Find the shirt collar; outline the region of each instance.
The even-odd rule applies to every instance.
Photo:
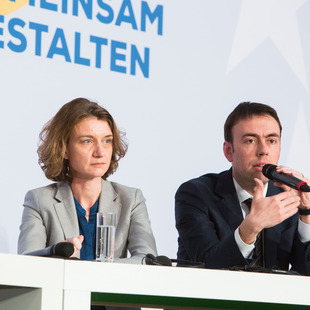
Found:
[[[244,201],[250,198],[253,198],[253,196],[249,194],[246,190],[241,187],[235,179],[234,177],[233,180],[236,191],[238,198],[240,204]],[[263,194],[265,198],[268,188],[268,183],[267,183],[264,189]]]

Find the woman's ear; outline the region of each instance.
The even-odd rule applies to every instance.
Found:
[[[226,158],[229,162],[232,162],[233,160],[233,148],[232,143],[225,141],[223,145],[223,151]]]
[[[68,156],[67,150],[64,154],[64,159],[68,159],[67,160],[69,159],[69,154]]]
[[[67,159],[68,161],[69,157],[69,152],[67,146],[61,146],[61,149],[60,154],[61,152],[64,157],[64,159]],[[64,149],[64,153],[63,151]]]

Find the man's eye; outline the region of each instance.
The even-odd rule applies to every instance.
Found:
[[[104,142],[104,144],[110,144],[112,141],[112,139],[106,139]]]
[[[88,144],[92,142],[91,141],[90,139],[86,139],[82,141],[84,144]]]

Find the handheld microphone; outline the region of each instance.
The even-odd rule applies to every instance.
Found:
[[[46,248],[30,252],[24,253],[26,255],[38,256],[45,257],[60,257],[69,258],[74,252],[74,247],[72,243],[68,242],[60,242],[56,244]]]
[[[291,175],[286,174],[282,173],[279,173],[276,171],[277,165],[267,164],[263,166],[262,171],[263,175],[273,181],[282,183],[292,188],[302,192],[310,192],[310,187],[306,182],[299,179]]]

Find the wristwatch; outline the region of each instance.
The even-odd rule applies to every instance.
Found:
[[[299,214],[302,215],[310,215],[310,209],[306,209],[298,208],[299,210]]]

